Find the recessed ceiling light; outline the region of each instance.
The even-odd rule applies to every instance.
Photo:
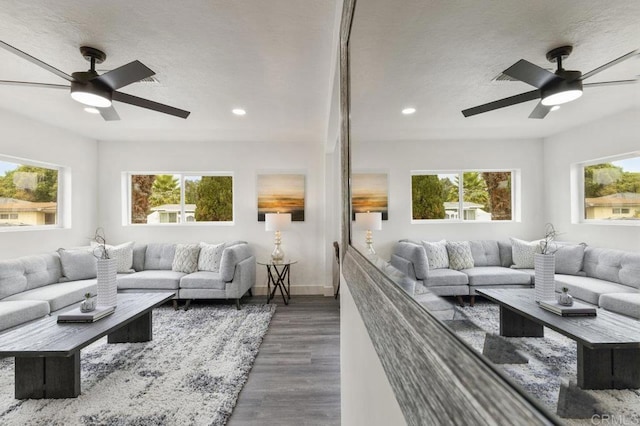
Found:
[[[243,116],[246,115],[246,111],[244,109],[240,108],[236,108],[232,110],[232,113],[239,116]]]
[[[550,112],[552,112],[556,111],[560,109],[560,106],[559,105],[555,105],[550,108]]]
[[[86,107],[85,106],[84,111],[93,114],[99,114],[100,112],[97,108],[91,107]]]
[[[402,114],[407,115],[414,114],[416,111],[416,109],[412,107],[407,107],[402,110]]]

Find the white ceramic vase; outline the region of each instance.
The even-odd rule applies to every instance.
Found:
[[[552,254],[542,254],[536,253],[534,256],[535,278],[535,301],[547,300],[555,301],[555,283],[554,279],[555,273],[555,256]]]
[[[117,259],[97,259],[97,304],[101,306],[116,306],[117,302]]]

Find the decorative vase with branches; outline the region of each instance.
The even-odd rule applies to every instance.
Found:
[[[535,301],[538,302],[542,300],[555,300],[555,258],[554,254],[557,250],[556,244],[554,243],[555,239],[559,234],[551,223],[545,224],[545,234],[544,238],[540,240],[540,253],[534,254],[535,284]]]
[[[115,306],[117,302],[117,259],[109,257],[109,252],[104,231],[102,228],[97,228],[94,237],[95,246],[93,255],[97,257],[97,277],[98,291],[97,304],[103,306]]]

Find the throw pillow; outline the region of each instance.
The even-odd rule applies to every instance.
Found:
[[[176,244],[175,254],[172,265],[172,270],[177,272],[192,273],[197,271],[198,267],[198,259],[200,248],[199,244]]]
[[[511,267],[515,269],[534,269],[534,254],[541,253],[540,245],[538,240],[530,242],[511,237],[510,239],[512,247],[512,252],[513,264]]]
[[[133,263],[133,252],[134,242],[128,242],[115,246],[107,246],[107,252],[110,258],[117,260],[117,273],[129,273],[136,272],[132,269]]]
[[[454,242],[448,241],[446,244],[449,260],[449,266],[451,269],[458,270],[466,269],[474,267],[474,262],[469,242],[467,241],[460,241]]]
[[[447,251],[446,240],[442,240],[437,242],[433,242],[421,241],[425,249],[429,265],[429,269],[442,269],[449,268],[449,259]]]
[[[219,272],[220,268],[220,263],[223,251],[226,247],[224,243],[216,244],[212,244],[201,242],[200,245],[200,249],[198,261],[198,270],[205,271],[215,272]]]
[[[70,281],[89,279],[96,278],[97,274],[97,259],[93,254],[91,248],[81,249],[68,249],[60,248],[58,251],[62,268],[63,275]]]
[[[558,243],[555,253],[555,272],[559,274],[576,275],[580,275],[583,265],[583,261],[586,244],[583,243],[579,244],[570,244]]]

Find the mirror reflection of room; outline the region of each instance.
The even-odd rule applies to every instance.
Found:
[[[440,318],[469,345],[489,359],[546,408],[577,425],[608,414],[640,423],[640,172],[640,81],[640,25],[640,2],[620,1],[615,9],[600,1],[480,2],[389,2],[375,0],[357,3],[349,45],[352,219],[352,245],[365,255],[394,268],[415,284],[402,288],[431,311],[434,293],[451,308]],[[358,215],[377,213],[375,222],[358,221]],[[621,346],[628,350],[631,361],[622,361]],[[611,364],[614,372],[603,371]]]

